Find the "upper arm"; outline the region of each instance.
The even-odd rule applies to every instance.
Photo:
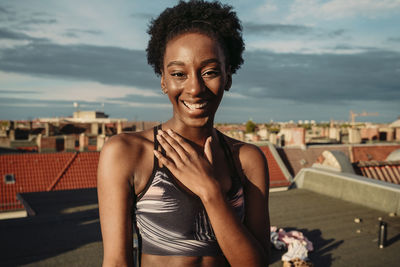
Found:
[[[267,161],[264,155],[260,149],[253,145],[247,144],[240,147],[239,157],[242,167],[243,173],[245,176],[245,187],[244,185],[246,207],[245,224],[248,229],[263,247],[267,254],[269,250],[270,228],[268,204],[269,186],[269,178]]]
[[[120,263],[124,265],[129,265],[132,261],[132,227],[133,197],[134,192],[130,183],[133,171],[127,147],[130,146],[120,137],[117,136],[110,139],[103,148],[100,156],[98,170],[98,191],[99,209],[104,251],[104,265],[111,263]]]

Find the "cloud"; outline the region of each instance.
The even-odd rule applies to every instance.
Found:
[[[57,22],[57,20],[55,19],[51,19],[35,18],[31,18],[29,19],[28,19],[21,21],[21,24],[52,24],[56,24]]]
[[[83,29],[69,28],[71,29],[67,29],[67,32],[81,33],[85,34],[98,35],[102,34],[102,31],[98,30]]]
[[[60,100],[55,99],[51,100],[31,99],[27,98],[9,97],[1,97],[0,100],[1,106],[13,106],[11,107],[20,106],[27,106],[25,107],[33,106],[40,107],[38,106],[47,107],[56,107],[60,106],[67,107],[67,106],[72,108],[74,104],[70,101]],[[90,102],[86,102],[82,101],[83,106],[84,105],[92,105],[94,104]],[[95,103],[99,105],[101,103]]]
[[[19,94],[37,94],[40,92],[34,91],[29,91],[13,90],[0,90],[0,95],[3,94],[14,94],[12,95]]]
[[[338,29],[336,30],[335,30],[328,32],[328,36],[330,37],[334,37],[332,38],[336,37],[341,36],[347,31],[343,29]]]
[[[72,29],[67,29],[64,34],[64,36],[75,38],[79,38],[80,36],[88,34],[91,35],[101,35],[103,32],[99,30],[82,29],[70,28]]]
[[[104,99],[107,101],[112,101],[131,102],[150,102],[163,103],[167,103],[169,102],[168,97],[160,93],[159,93],[155,95],[147,95],[131,94],[127,94],[121,97],[111,97]]]
[[[346,0],[333,0],[325,2],[318,0],[310,0],[306,1],[302,0],[295,0],[290,9],[290,13],[287,20],[292,20],[302,18],[316,18],[328,20],[346,18],[351,18],[356,16],[360,16],[370,18],[384,17],[389,13],[398,13],[400,10],[400,1],[396,0],[384,0],[380,1],[370,0],[354,0],[350,1]]]
[[[12,10],[8,7],[5,7],[0,4],[0,21],[6,21],[13,20],[15,18],[16,14],[16,12]]]
[[[31,119],[41,117],[64,117],[71,116],[74,110],[73,103],[74,102],[62,100],[56,99],[48,100],[34,99],[14,97],[0,97],[0,119]],[[80,101],[80,106],[88,110],[98,110],[101,106],[101,102],[92,102]]]
[[[370,47],[357,47],[345,42],[336,44],[330,43],[326,50],[318,54],[313,50],[308,53],[301,53],[298,48],[312,47],[314,38],[320,34],[326,37],[334,38],[343,36],[346,32],[342,29],[323,31],[318,28],[293,24],[262,24],[249,22],[244,24],[245,32],[252,35],[267,34],[306,35],[306,40],[282,40],[278,47],[290,49],[285,53],[257,50],[251,50],[245,53],[245,65],[234,78],[233,86],[224,101],[227,110],[225,116],[235,116],[243,110],[249,113],[265,112],[266,106],[278,108],[284,106],[271,103],[285,103],[285,107],[291,104],[297,107],[290,108],[291,112],[304,106],[337,106],[346,107],[355,101],[359,101],[365,105],[374,102],[381,102],[385,106],[392,106],[400,97],[400,53],[381,50]],[[159,80],[147,64],[145,51],[117,47],[76,44],[55,44],[46,39],[32,37],[24,33],[13,31],[6,28],[0,28],[0,39],[29,41],[28,44],[5,48],[0,48],[0,70],[9,73],[17,73],[40,77],[60,78],[71,81],[85,81],[73,87],[54,87],[54,93],[40,103],[40,97],[45,94],[36,95],[36,99],[24,100],[22,96],[33,92],[11,92],[12,88],[0,91],[1,96],[7,96],[12,93],[21,99],[12,101],[8,98],[1,98],[0,103],[11,108],[1,107],[0,113],[5,112],[10,116],[25,104],[38,108],[42,108],[39,114],[45,114],[45,109],[49,112],[57,112],[52,103],[64,105],[66,116],[72,113],[72,98],[80,96],[81,102],[94,107],[103,101],[112,106],[112,115],[125,117],[124,112],[130,116],[136,112],[149,119],[151,106],[162,110],[171,107],[167,99],[159,95]],[[104,33],[87,29],[71,28],[67,28],[67,33],[78,34],[100,35]],[[57,102],[57,93],[62,91],[65,102]],[[386,40],[398,43],[398,38],[393,37]],[[94,86],[85,88],[87,82],[94,82]],[[97,83],[108,86],[101,87]],[[232,110],[240,110],[235,114]],[[69,94],[71,99],[65,97]],[[273,41],[263,40],[269,43]]]
[[[139,19],[148,21],[156,16],[155,14],[142,12],[136,12],[138,13],[133,13],[129,16],[135,19]]]
[[[250,51],[245,54],[245,65],[239,73],[240,77],[234,78],[234,87],[238,89],[238,93],[256,98],[273,99],[282,99],[308,103],[331,103],[346,102],[355,100],[393,102],[400,100],[400,53],[376,50],[355,54],[279,54],[261,51]]]
[[[246,22],[248,23],[244,23],[244,33],[249,34],[268,34],[276,33],[291,34],[303,34],[308,33],[312,31],[312,28],[305,26],[300,25],[278,24],[259,24],[251,22]]]
[[[33,42],[26,45],[15,47],[0,49],[0,70],[7,72],[13,72],[34,75],[61,77],[67,79],[94,81],[106,84],[115,85],[136,86],[140,88],[159,88],[159,82],[152,70],[147,64],[146,59],[145,51],[141,50],[133,50],[121,48],[89,45],[61,45],[48,42]]]
[[[73,106],[73,101],[54,99],[40,100],[42,99],[32,99],[13,97],[0,97],[0,119],[14,120],[21,119],[27,119],[51,117],[66,117],[71,116],[75,109]],[[103,101],[90,102],[88,101],[79,101],[80,107],[85,110],[103,110],[113,118],[126,118],[130,120],[166,120],[171,116],[170,112],[165,112],[171,110],[171,104],[167,101],[166,103],[154,102],[123,102],[115,100],[106,102],[103,107]]]
[[[8,10],[3,7],[0,6],[0,14],[8,14]]]
[[[44,38],[38,38],[32,37],[26,34],[9,30],[5,28],[0,28],[0,39],[17,40],[37,41],[44,41],[48,40]]]
[[[396,43],[400,43],[400,37],[391,37],[386,40],[389,42]]]
[[[373,49],[361,53],[335,54],[320,54],[276,53],[258,50],[245,52],[245,66],[234,79],[232,93],[255,98],[292,100],[310,103],[351,101],[355,99],[366,100],[394,101],[400,99],[400,74],[400,53]],[[0,50],[0,70],[37,76],[56,77],[73,80],[92,81],[107,85],[146,89],[152,94],[145,97],[156,97],[159,87],[159,80],[147,64],[145,52],[141,50],[133,50],[114,47],[105,47],[89,45],[61,45],[50,43],[33,42],[27,45]],[[135,96],[124,93],[125,97],[116,99],[108,98],[104,100],[124,102],[135,101],[139,95],[146,96],[138,91]],[[345,45],[334,48],[344,51],[358,48]],[[155,98],[147,102],[154,102]],[[143,97],[140,101],[145,101]]]
[[[277,5],[276,5],[275,1],[271,0],[267,0],[263,5],[258,8],[259,13],[262,14],[273,12],[277,11],[278,9]]]

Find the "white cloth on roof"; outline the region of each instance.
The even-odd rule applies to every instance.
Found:
[[[281,228],[279,229],[275,226],[271,226],[270,231],[271,229],[271,234],[270,239],[275,248],[280,250],[283,248],[287,247],[288,251],[282,257],[282,261],[287,261],[291,260],[295,258],[299,258],[303,260],[307,259],[308,255],[308,251],[313,251],[313,246],[312,242],[305,237],[302,232],[294,230],[287,232]]]

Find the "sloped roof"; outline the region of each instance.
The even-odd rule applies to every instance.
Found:
[[[355,167],[356,172],[363,176],[396,184],[400,184],[400,161],[361,161],[354,164],[354,169]]]
[[[24,207],[16,197],[16,193],[36,192],[62,190],[90,188],[96,187],[97,168],[99,155],[99,152],[65,152],[63,153],[17,154],[0,155],[0,174],[2,178],[1,182],[0,211],[4,211],[21,209]],[[291,183],[286,178],[279,165],[270,150],[267,146],[261,147],[268,161],[271,188],[287,186]],[[6,184],[4,176],[11,173],[14,176],[15,182]]]
[[[288,169],[294,177],[303,168],[311,167],[317,160],[320,155],[325,151],[340,151],[350,158],[351,162],[368,161],[384,161],[391,152],[400,148],[400,145],[394,144],[380,144],[366,145],[360,144],[362,145],[327,145],[309,146],[305,149],[299,148],[293,148],[289,147],[279,148],[278,151],[286,164]]]
[[[320,155],[325,151],[330,151],[334,150],[343,152],[347,156],[349,156],[349,151],[347,146],[343,145],[318,145],[316,146],[309,146],[305,149],[299,148],[285,147],[278,150],[280,154],[292,175],[295,176],[303,168],[307,168],[312,166],[317,160]]]
[[[389,126],[390,127],[391,127],[395,128],[400,127],[400,119],[395,120],[397,121],[392,122]]]
[[[353,162],[366,161],[371,161],[373,160],[378,161],[382,161],[386,160],[387,156],[393,151],[400,148],[400,145],[392,144],[394,145],[379,144],[375,144],[377,145],[361,145],[353,146],[352,149],[353,158]]]
[[[269,172],[270,186],[270,188],[281,187],[289,186],[290,182],[286,178],[282,170],[274,156],[270,150],[271,149],[267,146],[260,146],[260,148],[264,154],[267,159]]]
[[[0,175],[2,179],[0,183],[1,192],[0,201],[0,211],[14,210],[23,208],[22,204],[16,199],[16,193],[48,191],[72,189],[92,188],[96,186],[97,168],[99,152],[67,152],[63,153],[20,154],[0,155]],[[5,174],[12,174],[16,182],[5,183]]]

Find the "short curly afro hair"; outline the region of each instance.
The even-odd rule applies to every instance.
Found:
[[[218,2],[208,2],[201,0],[193,0],[186,2],[181,0],[175,7],[165,9],[157,18],[152,20],[147,31],[150,37],[146,51],[148,63],[152,66],[156,74],[161,75],[161,71],[163,67],[163,59],[166,47],[168,41],[183,33],[190,32],[199,32],[217,40],[220,44],[224,52],[227,67],[232,75],[239,69],[243,62],[242,54],[245,48],[242,36],[242,28],[241,23],[230,5],[224,5]]]

